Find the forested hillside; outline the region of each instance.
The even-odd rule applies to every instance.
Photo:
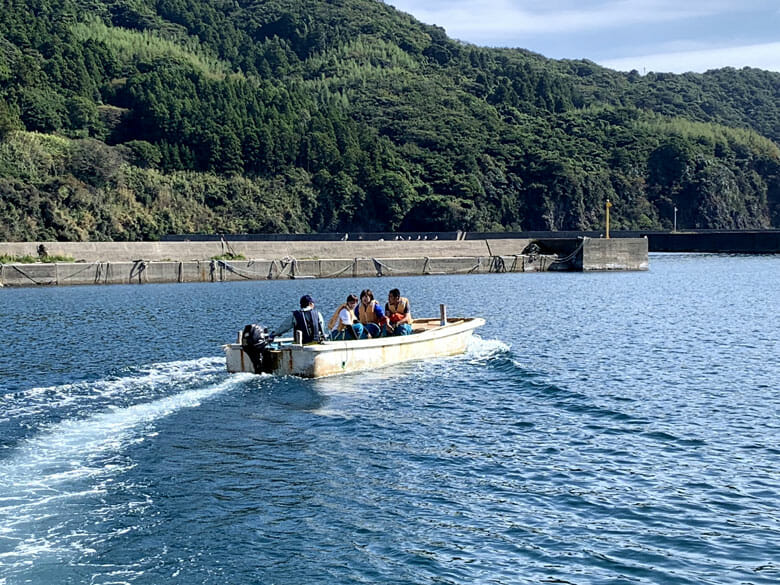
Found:
[[[593,229],[603,224],[604,199],[613,201],[612,219],[615,229],[670,228],[675,205],[679,227],[722,228],[780,227],[780,74],[751,69],[727,69],[689,75],[618,73],[585,61],[555,61],[527,51],[482,48],[450,40],[442,29],[424,24],[376,0],[3,0],[0,29],[0,240],[153,240],[167,233],[455,230]]]

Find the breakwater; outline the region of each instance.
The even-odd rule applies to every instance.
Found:
[[[219,282],[245,280],[393,276],[519,272],[628,270],[646,270],[648,266],[647,239],[625,239],[557,238],[553,239],[514,239],[430,241],[239,241],[228,244],[223,241],[165,242],[33,242],[0,244],[0,254],[8,256],[33,256],[45,250],[46,254],[73,257],[75,262],[17,264],[13,263],[0,265],[0,286],[21,286],[191,282]],[[217,259],[227,254],[253,259],[247,260]]]
[[[738,254],[780,254],[780,229],[733,230],[697,229],[681,231],[611,231],[611,238],[647,238],[649,252],[733,253]],[[531,238],[545,239],[558,238],[566,239],[580,237],[600,238],[603,234],[596,232],[547,232],[518,232],[501,234],[500,237]],[[469,233],[462,237],[491,239],[498,234],[475,234]]]
[[[748,229],[736,230],[714,229],[687,229],[678,231],[644,230],[631,231],[625,230],[612,230],[611,238],[647,238],[649,252],[682,252],[772,254],[780,253],[780,229]],[[269,242],[292,241],[336,241],[346,238],[353,240],[424,240],[435,241],[448,240],[463,241],[528,240],[575,239],[585,237],[596,239],[604,237],[604,231],[534,231],[512,232],[458,232],[370,233],[278,234],[232,234],[228,237],[231,242],[242,241],[262,241]],[[163,241],[220,241],[221,235],[188,235],[167,235]]]
[[[720,230],[702,231],[692,232],[651,232],[647,234],[651,251],[666,252],[710,252],[744,254],[775,254],[780,253],[780,230],[734,230],[730,231]]]

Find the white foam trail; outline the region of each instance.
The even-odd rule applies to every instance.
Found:
[[[138,404],[124,408],[115,408],[82,420],[68,420],[54,425],[45,432],[23,443],[12,456],[0,465],[3,472],[0,478],[0,486],[13,485],[15,479],[26,477],[36,477],[38,482],[60,478],[71,479],[74,471],[85,458],[97,456],[108,451],[118,451],[128,442],[139,426],[167,416],[183,408],[198,406],[203,400],[228,389],[243,380],[245,376],[234,376],[218,384],[204,388],[187,391],[151,402]]]
[[[103,390],[103,394],[112,394],[120,390],[125,391],[129,381],[138,386],[150,385],[174,377],[180,382],[182,378],[186,378],[196,375],[203,375],[204,370],[215,370],[224,363],[224,358],[218,357],[205,357],[194,360],[178,361],[158,363],[142,366],[138,368],[140,375],[87,382],[87,381],[57,386],[43,387],[35,387],[17,392],[10,392],[3,395],[0,399],[17,398],[21,397],[28,398],[44,394],[49,401],[53,396],[60,394],[67,395],[75,389],[86,389]]]
[[[483,339],[477,335],[472,335],[468,343],[465,356],[471,359],[478,359],[480,360],[489,359],[499,354],[511,352],[511,347],[504,342],[496,339]]]
[[[157,391],[174,380],[178,386],[194,383],[202,379],[204,375],[215,373],[224,367],[224,358],[214,357],[206,357],[193,360],[159,363],[139,368],[138,374],[134,375],[46,387],[34,387],[18,392],[8,392],[0,397],[0,420],[13,417],[33,417],[41,413],[63,408],[76,403],[110,399],[117,396],[127,397],[132,396],[144,397]]]
[[[8,557],[19,560],[33,551],[37,554],[45,551],[54,552],[73,547],[68,538],[59,538],[51,532],[45,540],[32,535],[30,529],[42,522],[51,524],[53,516],[57,516],[63,501],[102,493],[107,479],[129,468],[130,463],[119,458],[107,459],[130,445],[155,435],[148,425],[181,409],[197,407],[204,401],[241,383],[252,375],[234,375],[219,383],[202,388],[189,390],[150,402],[109,410],[81,420],[69,420],[53,425],[40,434],[22,443],[9,458],[0,463],[0,536],[4,541],[17,543],[11,550],[0,550],[0,566]]]

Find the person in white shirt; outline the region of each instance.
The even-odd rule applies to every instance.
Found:
[[[357,321],[356,307],[358,303],[358,299],[355,295],[350,294],[344,303],[338,307],[329,321],[328,326],[331,331],[331,340],[342,340],[359,339],[363,337],[364,331],[363,325]]]

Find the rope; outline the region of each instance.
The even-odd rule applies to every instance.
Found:
[[[293,276],[297,265],[297,261],[294,257],[286,256],[279,261],[281,268],[276,278],[283,276],[289,267],[290,271],[289,276]]]
[[[434,275],[467,273],[471,273],[479,269],[481,265],[481,258],[477,258],[475,265],[470,268],[451,271],[443,271],[435,272],[429,268],[431,264],[431,260],[429,257],[425,257],[425,261],[422,272],[423,275]]]
[[[371,258],[378,276],[380,277],[384,275],[382,270],[385,269],[390,272],[395,272],[396,270],[390,266],[383,263],[375,258]]]
[[[18,265],[10,264],[12,265],[8,265],[15,270],[20,274],[32,282],[36,285],[49,285],[56,284],[56,280],[52,281],[44,282],[40,282],[30,276],[18,267]]]
[[[266,279],[277,279],[283,276],[287,273],[291,278],[295,278],[298,263],[295,258],[287,257],[279,261],[281,267],[277,269],[277,274],[273,275],[277,260],[272,260],[267,274]],[[212,265],[216,264],[220,268],[228,271],[248,280],[257,280],[257,276],[263,274],[258,271],[249,271],[240,269],[225,261],[221,260],[212,261]],[[342,269],[330,275],[322,277],[336,276],[342,274],[354,266],[354,262]],[[212,274],[216,267],[212,266]]]
[[[112,273],[112,267],[110,262],[105,262],[105,275],[103,278],[103,282],[106,283],[110,280]],[[103,275],[103,263],[98,263],[98,268],[96,271],[95,282],[99,283],[100,279]]]
[[[223,260],[216,260],[219,267],[248,280],[258,280],[254,277],[261,273],[259,272],[249,272],[245,270],[242,270]]]
[[[322,275],[321,278],[333,278],[339,276],[345,272],[350,269],[354,269],[357,263],[357,259],[354,260],[344,268],[340,270],[330,274],[326,275]]]
[[[491,256],[491,261],[490,272],[502,273],[506,273],[506,268],[504,260],[502,256]]]
[[[105,277],[103,274],[104,267],[102,262],[97,262],[97,266],[94,279],[94,284],[99,284],[103,277],[103,283],[107,283],[110,278],[111,274],[111,266],[110,262],[105,262]]]
[[[145,275],[145,271],[147,266],[147,262],[141,259],[137,260],[133,260],[134,264],[130,271],[129,280],[132,280],[137,274],[139,283],[142,283],[143,276]],[[148,277],[146,281],[148,284]]]
[[[220,235],[220,239],[222,247],[222,251],[224,255],[226,249],[227,249],[227,253],[234,257],[236,256],[236,255],[232,247],[225,238],[224,235]]]
[[[277,274],[274,276],[274,268],[277,267],[277,259],[272,260],[268,270],[267,279],[277,279],[284,275],[288,268],[294,268],[297,266],[297,262],[294,258],[286,257],[278,261],[281,266],[277,270]],[[291,277],[295,275],[290,274]]]
[[[442,271],[436,271],[432,261],[437,259],[425,256],[420,275],[475,273],[482,270],[487,261],[489,272],[498,273],[524,271],[536,262],[536,271],[545,271],[556,265],[564,264],[573,261],[584,247],[585,240],[581,240],[578,246],[570,253],[560,258],[554,255],[534,254],[513,254],[511,265],[504,256],[477,257],[474,266],[453,270],[451,266]],[[211,260],[209,278],[211,282],[224,281],[226,271],[247,280],[276,279],[286,277],[295,278],[298,271],[298,261],[293,257],[287,256],[280,260],[272,260],[267,273],[240,268],[224,260]],[[66,282],[91,269],[95,269],[94,284],[107,283],[112,279],[112,263],[96,261],[82,266],[61,280]],[[59,279],[56,272],[54,280],[43,280],[28,273],[19,265],[0,263],[0,286],[5,286],[9,268],[14,270],[34,285],[46,285],[59,284]],[[407,271],[410,265],[405,264],[402,270],[372,256],[371,261],[378,277],[387,276],[391,274],[413,274]],[[301,275],[297,278],[331,278],[340,277],[352,269],[353,275],[358,271],[359,261],[366,258],[354,258],[341,268],[327,274]],[[129,278],[131,282],[137,277],[139,283],[148,282],[148,261],[134,259]],[[178,261],[177,278],[179,283],[185,280],[184,262]],[[320,271],[323,265],[320,261]]]
[[[96,265],[98,265],[98,268],[100,264],[99,260],[88,265],[85,265],[82,269],[75,272],[69,275],[68,274],[68,278],[74,277],[79,274],[95,266]],[[58,273],[54,273],[57,274],[57,280],[59,283]]]
[[[251,276],[246,274],[259,274],[258,272],[245,274],[244,272],[240,270],[228,263],[218,259],[217,264],[220,268],[228,271],[248,280],[257,280]]]
[[[563,258],[554,260],[551,264],[561,263],[565,263],[573,260],[582,249],[586,240],[582,239],[578,247],[570,254]]]

